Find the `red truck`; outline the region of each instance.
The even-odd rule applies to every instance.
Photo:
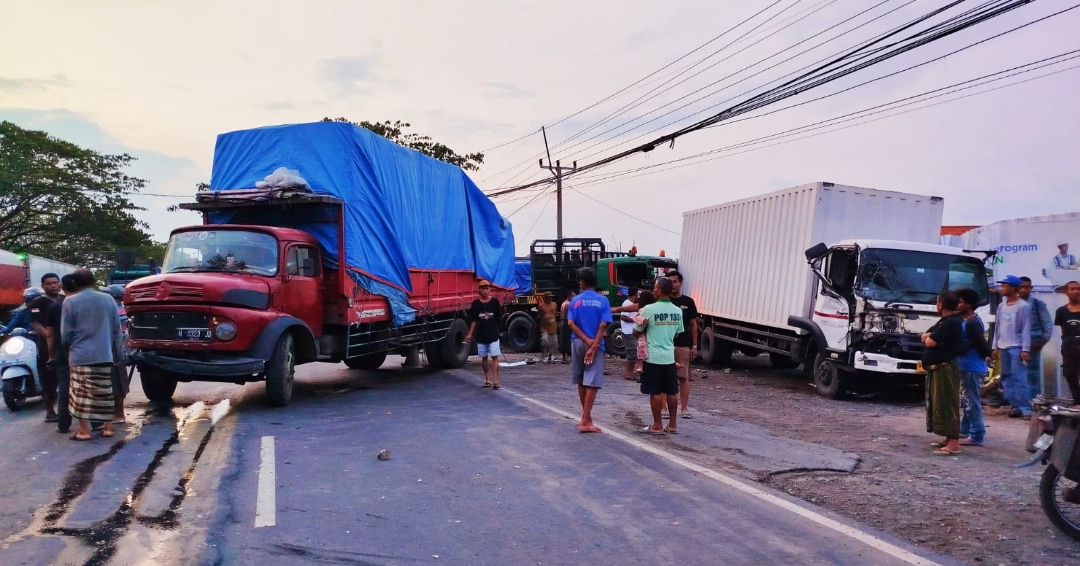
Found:
[[[509,224],[460,169],[396,145],[362,128],[340,123],[316,123],[249,130],[219,135],[210,190],[183,208],[203,213],[205,223],[172,231],[161,273],[128,284],[125,302],[130,319],[131,343],[145,394],[153,401],[169,400],[180,381],[266,382],[268,403],[282,407],[291,399],[295,366],[310,362],[344,362],[352,369],[377,369],[389,353],[420,348],[433,368],[460,368],[468,358],[466,311],[476,297],[477,278],[489,279],[503,305],[513,299],[513,235]],[[293,185],[268,187],[273,172],[280,167],[294,168]]]

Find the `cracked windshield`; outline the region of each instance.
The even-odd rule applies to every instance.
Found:
[[[988,301],[985,268],[982,262],[974,258],[916,251],[877,249],[872,248],[862,251],[862,260],[857,279],[856,294],[872,301],[898,302],[917,304],[934,305],[941,291],[971,288],[978,293],[981,305]]]
[[[259,232],[237,231],[209,231],[201,230],[176,233],[171,239],[166,253],[163,271],[167,273],[188,272],[240,272],[266,276],[271,276],[277,274],[277,242],[272,236]]]

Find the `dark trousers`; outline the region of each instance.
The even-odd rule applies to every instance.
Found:
[[[1080,404],[1080,338],[1067,338],[1062,339],[1061,353],[1062,361],[1062,370],[1063,376],[1069,387],[1074,404]]]
[[[72,418],[69,409],[70,387],[70,368],[65,360],[57,360],[54,370],[56,379],[58,386],[58,404],[57,408],[58,422],[58,429],[64,431],[68,430],[72,423]]]

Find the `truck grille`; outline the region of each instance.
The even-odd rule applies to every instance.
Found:
[[[131,338],[137,340],[177,340],[178,329],[210,329],[210,316],[194,313],[140,313],[132,316],[131,325]]]
[[[154,299],[156,296],[158,291],[159,285],[150,285],[146,286],[142,286],[131,289],[129,293],[132,300],[139,300]]]

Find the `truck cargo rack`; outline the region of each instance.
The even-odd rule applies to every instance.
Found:
[[[213,191],[211,192],[201,192],[197,197],[197,202],[178,204],[180,209],[205,213],[224,209],[243,208],[276,207],[289,207],[313,205],[342,205],[343,201],[332,196],[309,194],[293,194],[285,196],[275,196],[268,193],[264,196],[253,196],[245,191]],[[245,197],[239,194],[245,192]]]

